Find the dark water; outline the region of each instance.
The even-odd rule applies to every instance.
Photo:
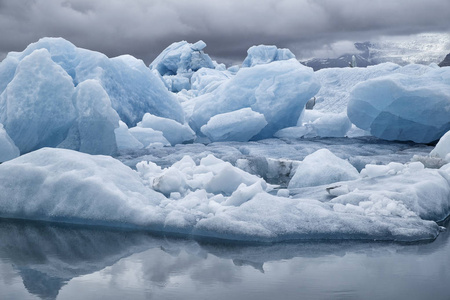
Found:
[[[418,244],[355,242],[339,242],[289,243],[266,245],[225,244],[216,242],[153,235],[145,232],[133,232],[51,225],[47,224],[0,220],[0,299],[200,299],[429,299],[450,299],[450,244],[448,231],[443,232],[434,242]]]

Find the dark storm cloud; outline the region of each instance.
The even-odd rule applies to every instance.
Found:
[[[182,40],[194,42],[202,38],[208,45],[207,52],[214,57],[230,61],[243,59],[249,46],[256,44],[275,44],[280,47],[288,47],[300,57],[313,53],[317,49],[341,40],[360,41],[370,40],[381,35],[403,35],[424,32],[450,32],[450,0],[342,0],[229,0],[152,0],[130,0],[126,1],[108,0],[0,0],[0,52],[21,51],[29,44],[45,36],[62,36],[78,46],[103,52],[109,56],[114,56],[127,53],[143,59],[148,63],[161,51],[172,42]]]

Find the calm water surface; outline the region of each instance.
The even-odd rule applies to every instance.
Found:
[[[154,235],[148,233],[74,227],[37,223],[0,220],[0,299],[211,299],[431,299],[450,299],[450,251],[449,232],[445,231],[432,243],[410,244],[361,242],[309,242],[259,245],[228,244]]]

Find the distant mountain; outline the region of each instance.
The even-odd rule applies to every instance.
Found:
[[[431,63],[439,63],[445,56],[448,52],[450,43],[450,34],[419,34],[413,39],[387,39],[382,41],[374,42],[355,43],[356,52],[352,53],[348,53],[337,58],[313,59],[301,62],[315,70],[334,67],[348,67],[353,55],[355,55],[357,66],[361,67],[365,67],[369,65],[374,65],[385,62],[392,62],[400,65],[404,65],[412,63],[423,64],[427,65]]]
[[[370,42],[366,42],[364,43],[355,43],[355,48],[360,52],[348,54],[345,54],[337,58],[316,59],[312,59],[307,61],[303,61],[302,64],[311,67],[316,71],[320,69],[327,68],[339,68],[348,67],[352,62],[352,57],[355,56],[356,61],[356,65],[360,67],[367,67],[367,66],[376,64],[379,62],[372,62],[370,58]]]
[[[441,63],[439,63],[439,66],[442,67],[450,66],[450,53],[448,54],[447,55]]]

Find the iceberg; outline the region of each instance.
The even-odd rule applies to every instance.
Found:
[[[151,70],[157,71],[163,78],[168,89],[173,92],[179,92],[184,89],[189,91],[191,88],[191,78],[196,71],[202,68],[215,69],[216,66],[209,56],[202,51],[206,47],[206,43],[201,40],[193,44],[191,44],[185,41],[176,42],[167,47],[149,66]]]
[[[146,113],[143,117],[142,121],[137,124],[138,127],[146,128],[150,128],[154,130],[162,132],[163,136],[169,141],[172,146],[186,142],[192,142],[195,138],[195,134],[188,124],[181,124],[171,119],[164,118],[158,117],[148,113]]]
[[[318,110],[304,110],[298,121],[297,126],[293,127],[284,128],[275,133],[274,136],[278,138],[287,138],[291,139],[305,137],[305,138],[320,137],[345,137],[351,128],[352,124],[345,113],[329,113]]]
[[[117,149],[116,138],[114,130],[119,127],[119,117],[117,113],[111,106],[111,102],[107,94],[97,80],[86,80],[81,83],[75,88],[75,92],[73,96],[73,101],[77,113],[77,117],[66,138],[58,147],[75,150],[91,154],[99,154],[112,155],[116,153]]]
[[[152,203],[159,203],[164,197],[160,194],[147,188],[142,182],[138,174],[118,161],[108,156],[95,156],[65,149],[42,148],[36,151],[23,155],[0,165],[1,188],[0,197],[1,217],[11,217],[15,218],[72,223],[95,224],[99,225],[116,224],[132,220],[138,223],[145,211],[140,210]],[[155,222],[159,217],[151,217]]]
[[[38,42],[30,44],[23,52],[10,52],[0,66],[0,93],[13,79],[18,65],[24,59],[35,51],[42,49],[47,49],[53,62],[60,66],[70,78],[74,86],[88,79],[97,79],[110,98],[112,106],[117,112],[122,120],[129,126],[135,126],[142,118],[144,113],[148,112],[162,117],[171,118],[180,122],[184,121],[183,111],[178,101],[166,88],[163,82],[140,60],[128,55],[119,56],[111,59],[101,53],[76,47],[68,41],[62,38],[42,38]]]
[[[436,65],[425,66],[423,65],[410,65],[402,67],[392,63],[383,63],[378,65],[370,66],[366,68],[327,68],[314,72],[321,85],[321,90],[308,102],[311,110],[306,110],[300,118],[296,127],[283,129],[275,135],[278,137],[284,138],[315,137],[313,136],[326,137],[363,136],[371,134],[365,130],[353,128],[349,133],[351,123],[347,116],[347,107],[350,100],[350,94],[354,87],[359,83],[369,80],[393,74],[401,74],[413,76],[420,76],[429,72],[437,68]]]
[[[283,128],[296,125],[299,117],[307,101],[316,94],[320,87],[311,68],[305,67],[294,59],[278,61],[267,64],[257,65],[253,67],[240,69],[235,76],[223,83],[212,92],[190,100],[196,103],[189,123],[197,133],[201,133],[201,127],[206,124],[213,116],[246,108],[250,108],[255,112],[263,114],[268,124],[252,139],[259,139],[272,137],[274,133]]]
[[[365,81],[359,84],[353,89],[347,110],[347,114],[353,124],[379,138],[389,140],[412,141],[419,143],[429,143],[437,140],[450,130],[450,68],[435,69],[430,67],[430,70],[422,75],[417,76],[402,74],[395,74]]]
[[[42,148],[0,165],[0,217],[145,229],[235,240],[258,241],[275,241],[305,239],[368,239],[409,241],[433,239],[439,234],[440,228],[435,221],[440,220],[449,213],[450,179],[450,169],[445,166],[439,170],[419,168],[415,165],[406,166],[395,174],[372,178],[361,178],[345,182],[347,188],[331,201],[324,189],[318,192],[317,187],[302,188],[300,193],[288,198],[270,194],[271,188],[263,179],[245,172],[211,155],[204,157],[198,164],[189,157],[185,157],[168,168],[162,168],[151,162],[145,161],[137,164],[137,172],[108,156],[95,156],[64,149]],[[316,199],[297,197],[303,195],[312,195],[311,191],[316,191]]]
[[[255,112],[250,108],[244,108],[239,110],[213,116],[207,123],[200,128],[200,131],[208,137],[212,142],[221,141],[237,141],[246,142],[261,131],[267,124],[263,114]]]
[[[181,73],[186,73],[190,71],[196,71],[202,68],[209,68],[214,69],[215,67],[210,57],[202,51],[206,47],[206,43],[201,40],[193,44],[191,44],[185,41],[176,42],[167,47],[150,65],[150,69],[158,71],[162,76],[167,75],[175,75]]]
[[[393,63],[383,63],[377,65],[369,66],[365,68],[326,68],[316,71],[315,74],[321,85],[321,89],[316,95],[314,110],[318,110],[324,113],[341,113],[346,112],[347,106],[349,102],[351,92],[356,85],[362,82],[373,79],[393,74],[401,74],[415,76],[420,76],[437,68],[437,64],[428,66],[414,64],[408,65],[403,67]]]
[[[143,145],[147,148],[147,147],[151,147],[153,145],[170,146],[170,144],[161,131],[158,131],[151,128],[145,128],[137,126],[132,128],[128,129],[128,132]]]
[[[117,146],[119,152],[137,150],[144,148],[144,145],[130,133],[128,128],[126,124],[124,122],[120,121],[119,122],[119,127],[114,130]]]
[[[366,215],[372,215],[376,214],[381,215],[405,218],[416,215],[425,220],[443,221],[448,215],[450,206],[449,198],[450,194],[450,169],[445,166],[438,170],[424,168],[423,164],[418,162],[404,164],[392,163],[381,166],[368,164],[361,172],[362,179],[354,181],[349,181],[345,182],[347,193],[338,196],[330,201],[339,205],[335,209],[349,211],[359,211],[359,213]]]
[[[307,156],[306,156],[304,160],[300,162],[288,186],[289,189],[313,186],[328,184],[344,181],[354,180],[360,178],[359,171],[347,161],[335,156],[332,152],[327,149],[321,149]]]
[[[0,123],[0,163],[10,160],[19,156],[20,155],[20,151],[19,150],[14,143],[5,130],[2,123],[1,125]]]
[[[288,49],[279,49],[275,46],[261,45],[257,45],[259,46],[254,46],[250,47],[247,51],[247,56],[242,63],[242,67],[251,67],[262,64],[267,64],[276,61],[284,60],[295,59],[295,55]]]
[[[147,112],[184,123],[184,112],[179,102],[172,93],[168,92],[161,80],[141,61],[129,55],[125,55],[111,59],[100,53],[79,48],[61,38],[44,38],[30,45],[23,52],[11,52],[0,65],[0,122],[22,154],[44,147],[61,147],[93,154],[114,154],[117,150],[114,131],[117,126],[120,119],[129,126],[135,126]]]
[[[228,71],[222,71],[215,69],[201,68],[192,75],[191,80],[191,90],[195,91],[197,97],[198,96],[208,93],[210,93],[213,91],[224,82],[232,77],[232,74]]]
[[[26,56],[17,66],[14,77],[0,96],[0,121],[11,138],[22,153],[26,153],[42,147],[57,147],[65,138],[76,117],[76,110],[72,101],[74,87],[72,79],[63,68],[52,60],[49,52],[45,49],[39,49]]]

